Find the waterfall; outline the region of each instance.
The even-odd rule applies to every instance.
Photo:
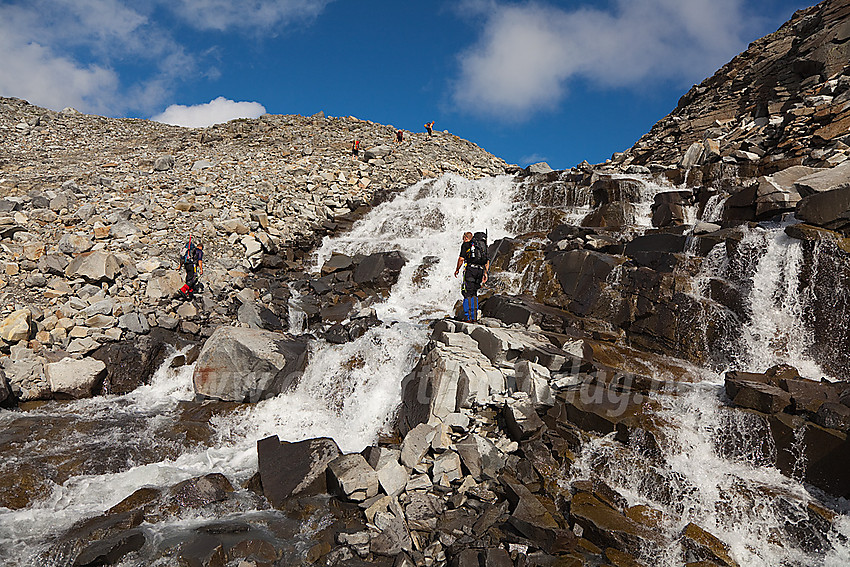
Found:
[[[487,230],[490,242],[547,225],[550,218],[571,219],[585,214],[590,195],[573,188],[559,196],[555,187],[545,188],[550,204],[538,206],[533,188],[505,177],[469,181],[453,174],[415,184],[374,209],[345,234],[325,240],[314,257],[316,271],[334,252],[352,255],[398,250],[408,260],[386,300],[372,306],[383,323],[343,346],[311,340],[308,365],[296,388],[285,394],[211,417],[211,439],[191,444],[164,434],[180,422],[181,405],[193,401],[192,366],[171,368],[167,359],[149,384],[127,395],[51,404],[25,412],[0,411],[0,427],[32,427],[70,420],[65,446],[43,448],[36,443],[4,456],[7,464],[32,458],[40,451],[56,451],[56,458],[102,450],[107,456],[89,472],[57,481],[47,495],[20,510],[0,509],[0,564],[22,567],[53,537],[80,519],[98,515],[143,486],[166,487],[195,476],[218,471],[239,485],[257,471],[256,440],[272,435],[290,441],[322,436],[333,437],[344,452],[360,451],[390,427],[401,397],[401,381],[417,362],[428,339],[428,321],[451,314],[460,296],[460,280],[453,276],[463,231]],[[624,495],[630,505],[645,504],[664,512],[660,529],[670,542],[668,548],[647,550],[645,564],[679,566],[685,559],[678,535],[692,521],[721,538],[738,564],[755,566],[794,565],[846,566],[850,560],[850,516],[840,516],[818,551],[806,550],[795,538],[793,526],[805,526],[807,506],[823,498],[770,466],[777,450],[768,444],[764,421],[722,404],[722,375],[696,368],[685,392],[651,392],[661,455],[646,456],[634,446],[605,437],[586,440],[570,471],[571,479],[600,478]],[[823,375],[806,348],[810,338],[804,319],[811,293],[800,293],[805,276],[802,245],[786,236],[782,226],[748,229],[731,259],[721,245],[710,252],[693,287],[702,298],[710,297],[709,280],[719,277],[738,287],[744,300],[739,337],[729,341],[726,361],[734,368],[757,371],[787,361],[812,378]],[[522,240],[523,248],[513,249],[512,272],[494,277],[500,291],[513,294],[536,286],[547,269],[543,256],[548,243],[540,236]],[[642,178],[634,229],[639,232],[649,227],[654,195],[677,188]],[[289,308],[290,331],[300,333],[307,328],[299,290],[293,285]],[[183,518],[149,527],[158,536],[204,523],[209,518]],[[610,284],[615,287],[623,267],[611,273]],[[794,471],[802,471],[806,463],[799,459]],[[720,198],[705,210],[723,205]]]
[[[662,442],[662,455],[654,459],[607,437],[599,438],[585,445],[572,470],[572,479],[601,478],[625,496],[630,506],[645,505],[662,512],[661,531],[670,543],[667,548],[646,550],[646,564],[668,567],[677,567],[687,562],[678,536],[689,522],[693,522],[721,539],[729,548],[729,555],[741,565],[764,567],[783,565],[821,565],[831,567],[845,565],[848,549],[846,542],[818,541],[817,536],[802,546],[795,526],[808,524],[807,505],[817,501],[804,485],[784,476],[769,466],[774,457],[775,447],[762,445],[761,440],[770,438],[764,423],[757,417],[722,406],[711,383],[704,383],[694,391],[671,396],[659,396],[658,422],[676,424],[655,437]],[[836,537],[850,537],[850,524],[840,521],[835,524]]]
[[[761,254],[752,277],[752,288],[748,299],[750,318],[743,328],[741,337],[742,353],[740,364],[753,371],[763,371],[779,362],[795,365],[803,375],[819,379],[825,372],[810,358],[807,348],[812,342],[812,335],[802,319],[805,307],[804,297],[800,292],[800,273],[803,262],[802,243],[785,235],[783,226],[763,231],[751,231],[740,246],[752,246]]]
[[[57,406],[53,404],[23,414],[24,419],[49,421],[71,412],[83,423],[133,422],[135,441],[148,447],[136,460],[109,463],[102,472],[71,477],[55,487],[48,497],[20,510],[0,509],[0,565],[23,566],[54,535],[62,532],[79,519],[100,514],[143,486],[169,487],[183,480],[216,471],[237,482],[245,482],[257,469],[256,440],[272,435],[290,441],[322,436],[333,437],[344,452],[358,451],[377,441],[379,434],[388,430],[401,399],[401,381],[415,365],[428,338],[427,320],[452,313],[460,292],[460,278],[453,277],[463,231],[488,230],[490,241],[510,235],[507,228],[513,217],[515,185],[511,177],[500,177],[471,181],[452,174],[415,184],[392,200],[375,208],[343,236],[326,239],[317,254],[317,268],[333,252],[362,254],[399,249],[408,260],[387,300],[374,308],[385,325],[373,328],[356,340],[340,346],[312,340],[309,349],[309,363],[295,390],[211,419],[215,434],[210,446],[174,445],[173,455],[165,459],[152,457],[165,444],[158,434],[179,422],[179,403],[193,399],[192,366],[171,369],[168,359],[149,384],[121,397],[100,397]],[[291,329],[302,330],[304,314],[299,305],[299,294],[294,288],[289,312]],[[126,442],[120,437],[87,438],[108,453],[112,443]],[[15,421],[17,414],[0,409],[0,424]],[[93,447],[68,445],[59,451],[93,451]],[[27,459],[28,450],[19,455],[3,455],[8,459]],[[152,527],[153,532],[170,529],[166,522]]]

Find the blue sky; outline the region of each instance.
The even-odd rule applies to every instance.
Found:
[[[775,30],[798,9],[814,5],[813,0],[606,0],[515,2],[499,0],[410,1],[386,0],[26,0],[0,2],[0,94],[57,110],[70,106],[84,112],[115,117],[138,117],[197,126],[265,113],[352,116],[419,132],[426,121],[472,141],[509,162],[523,165],[544,160],[557,169],[570,167],[585,159],[595,164],[628,147],[675,106],[681,95],[746,48],[748,43]]]

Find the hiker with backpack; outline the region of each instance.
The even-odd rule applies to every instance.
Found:
[[[193,294],[200,289],[200,283],[197,278],[203,274],[203,244],[198,241],[194,241],[191,236],[181,252],[181,262],[186,272],[186,276],[185,285],[180,289],[180,293],[187,298],[192,298]]]
[[[478,303],[477,292],[482,285],[487,282],[490,263],[487,250],[486,233],[482,232],[473,233],[465,232],[463,236],[463,241],[454,275],[456,278],[462,266],[466,264],[464,272],[462,287],[464,317],[467,322],[473,322],[477,321]]]

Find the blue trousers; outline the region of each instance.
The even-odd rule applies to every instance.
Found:
[[[477,318],[478,305],[478,301],[477,296],[472,296],[470,297],[464,297],[463,302],[463,308],[465,320],[468,322],[475,322]]]

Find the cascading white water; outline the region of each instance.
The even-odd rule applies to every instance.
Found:
[[[702,221],[709,223],[717,223],[721,221],[725,204],[728,197],[721,193],[710,196],[704,208],[702,216]]]
[[[460,293],[460,279],[453,276],[463,231],[488,230],[490,240],[507,236],[515,187],[512,178],[504,177],[471,181],[451,175],[413,185],[393,200],[376,207],[346,235],[326,240],[318,254],[319,264],[334,251],[355,255],[399,249],[408,260],[387,301],[374,307],[385,325],[371,329],[357,340],[340,346],[316,341],[310,345],[310,363],[295,390],[247,407],[233,414],[212,419],[218,435],[214,446],[193,448],[170,460],[129,466],[126,470],[100,475],[75,476],[56,488],[48,499],[21,510],[0,510],[0,559],[11,565],[27,565],[27,558],[51,535],[59,533],[81,518],[99,514],[143,486],[170,486],[185,479],[217,471],[240,483],[257,470],[256,441],[271,434],[290,441],[322,436],[333,437],[343,451],[357,451],[377,440],[377,436],[388,427],[401,397],[401,381],[414,366],[427,339],[426,319],[450,314]],[[193,399],[192,366],[174,370],[164,364],[151,383],[125,396],[81,401],[58,410],[107,415],[120,411],[139,415],[152,425],[172,419],[177,403]],[[169,530],[167,522],[151,529]],[[293,307],[297,326],[297,298]]]
[[[826,375],[821,366],[814,361],[807,350],[813,339],[804,319],[808,295],[801,291],[800,275],[804,260],[802,245],[799,241],[787,236],[784,231],[785,225],[747,228],[731,260],[723,245],[715,246],[703,260],[701,271],[695,278],[693,287],[697,295],[706,300],[709,296],[709,283],[714,277],[723,280],[729,285],[738,287],[743,293],[746,312],[738,333],[724,345],[729,365],[733,369],[757,372],[762,372],[777,364],[784,363],[795,366],[804,376],[819,378]]]
[[[741,344],[744,351],[740,363],[753,371],[763,371],[779,362],[795,365],[803,375],[815,378],[824,376],[823,369],[807,355],[807,348],[812,342],[811,334],[803,322],[804,301],[800,289],[800,272],[803,261],[802,243],[785,235],[783,226],[762,231],[750,231],[740,245],[754,248],[762,253],[755,268],[749,300],[750,319],[742,330]]]
[[[376,308],[380,320],[416,322],[424,317],[439,317],[452,312],[459,295],[459,280],[453,276],[464,231],[487,231],[489,242],[509,235],[508,228],[514,207],[515,182],[510,176],[471,181],[455,175],[445,175],[439,179],[424,181],[410,187],[391,201],[381,204],[362,220],[347,234],[325,241],[317,253],[317,267],[335,252],[352,255],[395,250],[401,251],[407,261],[389,299]]]
[[[665,549],[645,549],[647,564],[669,567],[677,567],[686,563],[686,553],[679,538],[683,529],[691,522],[709,531],[728,546],[730,556],[740,565],[759,567],[810,565],[839,567],[848,556],[850,546],[837,538],[850,536],[850,522],[835,522],[832,549],[821,551],[801,548],[793,528],[797,524],[804,526],[810,523],[806,512],[809,502],[819,502],[803,485],[770,467],[775,449],[769,446],[765,450],[762,440],[771,438],[760,419],[722,406],[716,395],[716,386],[706,381],[692,391],[672,396],[657,396],[662,407],[657,413],[658,423],[674,423],[675,427],[663,428],[661,458],[648,458],[608,437],[596,439],[584,446],[580,458],[572,466],[572,478],[601,478],[626,497],[630,506],[645,505],[662,512],[661,531],[669,543]]]
[[[655,200],[655,196],[661,193],[675,192],[683,189],[673,185],[668,182],[646,175],[624,175],[620,174],[611,176],[616,179],[627,179],[637,181],[640,185],[639,199],[633,203],[635,211],[634,216],[635,225],[642,229],[647,229],[652,227],[652,206]],[[686,223],[690,222],[694,215],[694,207],[685,207]]]

